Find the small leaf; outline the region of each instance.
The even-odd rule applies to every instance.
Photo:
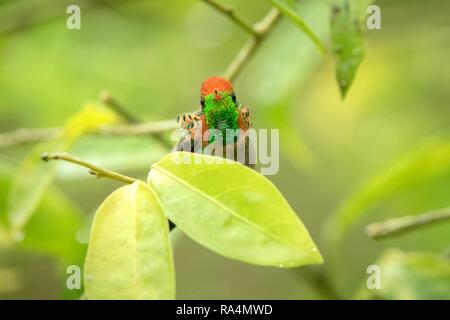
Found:
[[[55,140],[57,141],[47,142],[36,145],[26,157],[20,165],[15,176],[8,194],[8,211],[9,225],[13,232],[19,232],[29,219],[40,203],[42,198],[48,189],[56,173],[56,162],[46,163],[40,159],[40,155],[44,152],[54,152],[67,149],[67,145],[61,140]]]
[[[281,194],[273,184],[263,176],[239,163],[215,157],[183,152],[169,154],[151,168],[148,180],[158,195],[167,216],[190,237],[204,246],[218,253],[230,258],[254,264],[284,267],[294,267],[302,265],[322,263],[322,258],[307,230]]]
[[[105,200],[96,213],[92,227],[85,267],[85,283],[87,299],[173,299],[175,295],[174,267],[172,257],[172,251],[168,234],[168,222],[152,189],[145,183],[139,181],[120,188],[114,192]]]
[[[429,299],[446,300],[450,299],[450,261],[445,258],[428,253],[405,253],[398,250],[391,249],[386,251],[376,263],[380,267],[381,273],[381,288],[378,290],[372,290],[362,289],[359,298],[398,300],[420,300]]]
[[[331,37],[336,64],[336,75],[341,94],[344,99],[354,79],[357,70],[364,57],[364,39],[362,23],[361,23],[359,15],[353,14],[348,1],[345,1],[344,6],[337,6],[333,8],[331,22]]]
[[[282,1],[276,0],[271,0],[272,4],[284,15],[286,16],[298,27],[310,38],[319,50],[320,50],[321,54],[325,54],[325,48],[321,41],[300,16],[296,13],[295,9],[288,4],[283,3]]]

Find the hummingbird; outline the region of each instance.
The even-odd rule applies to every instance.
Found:
[[[212,144],[222,144],[223,148],[223,153],[218,156],[226,157],[225,153],[226,149],[233,148],[233,160],[239,161],[250,167],[254,167],[254,161],[251,161],[254,151],[253,147],[246,132],[252,127],[250,112],[248,107],[239,103],[231,82],[221,77],[210,77],[201,84],[200,91],[200,110],[193,113],[185,113],[178,116],[177,121],[184,130],[184,134],[175,148],[175,151],[187,151],[201,153],[204,148]],[[237,148],[245,146],[245,160],[237,157]]]

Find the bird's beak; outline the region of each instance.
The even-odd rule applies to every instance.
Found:
[[[221,97],[218,92],[217,89],[214,89],[215,99],[217,101],[218,101],[222,98]]]

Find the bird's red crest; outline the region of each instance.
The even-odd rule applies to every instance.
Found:
[[[219,92],[225,91],[229,92],[233,92],[233,88],[231,83],[225,79],[220,77],[211,77],[204,81],[201,86],[201,95],[204,97],[214,93],[215,88]]]

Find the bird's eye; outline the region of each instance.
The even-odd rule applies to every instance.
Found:
[[[200,100],[200,102],[202,109],[204,108],[205,102],[203,95]]]
[[[237,98],[236,99],[236,94],[233,92],[231,96],[232,96],[232,99],[235,104],[236,104]]]

